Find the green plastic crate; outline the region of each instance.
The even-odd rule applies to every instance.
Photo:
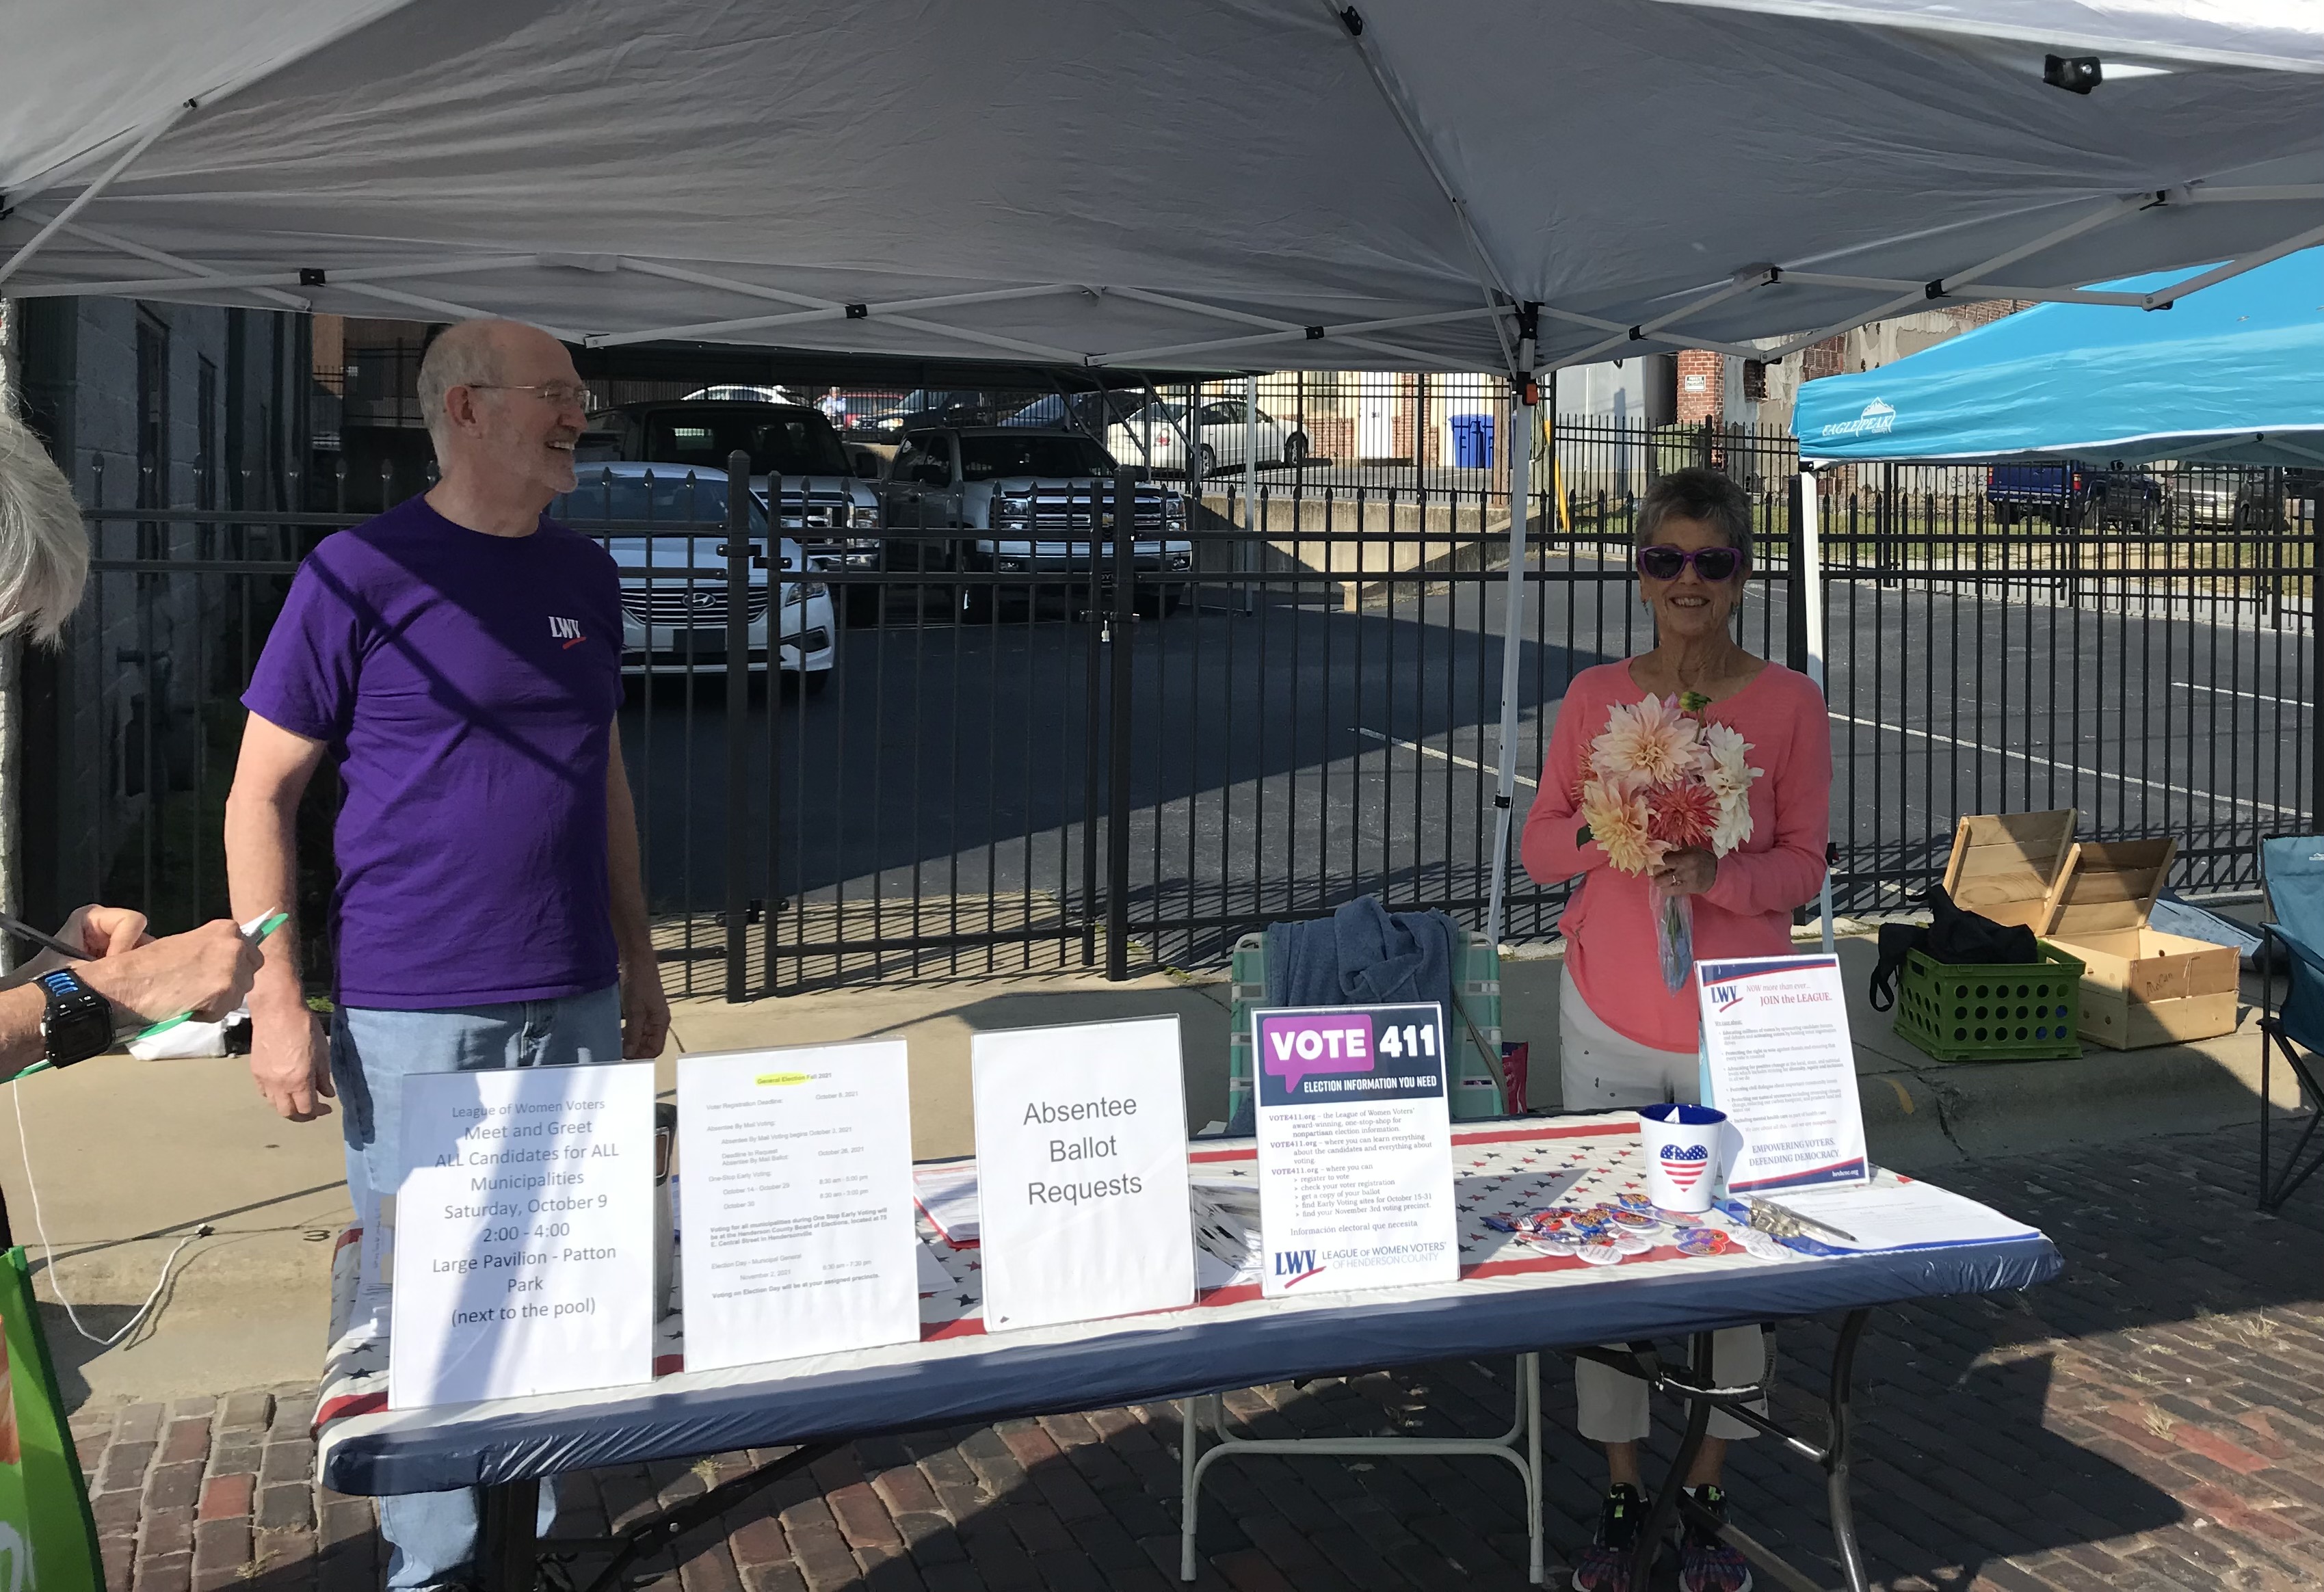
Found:
[[[1450,1074],[1449,1111],[1454,1121],[1507,1115],[1500,1065],[1501,995],[1497,948],[1481,933],[1465,932],[1455,972],[1456,1009],[1445,1015],[1454,1040],[1455,1064]],[[1244,934],[1235,943],[1231,961],[1231,1028],[1228,1118],[1231,1121],[1250,1094],[1254,1072],[1250,1013],[1266,1005],[1265,934]]]
[[[2019,1061],[2071,1058],[2082,1054],[2079,1030],[2080,987],[2084,963],[2044,942],[2040,963],[1943,965],[1919,950],[1909,953],[1899,982],[1894,1031],[1936,1058],[1950,1061]]]

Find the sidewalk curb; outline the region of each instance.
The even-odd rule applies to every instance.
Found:
[[[2158,1051],[2091,1054],[2079,1058],[2026,1063],[1928,1063],[1904,1070],[1862,1076],[1858,1083],[1868,1147],[1874,1160],[1903,1170],[1934,1169],[1971,1159],[2041,1153],[2073,1146],[2172,1133],[2195,1132],[2256,1123],[2257,1097],[2232,1071],[2201,1052],[2171,1046]]]

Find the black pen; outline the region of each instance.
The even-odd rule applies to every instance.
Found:
[[[30,941],[72,960],[91,960],[89,953],[83,948],[71,945],[11,916],[0,914],[0,929]]]

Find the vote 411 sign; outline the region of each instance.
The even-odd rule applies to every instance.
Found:
[[[1457,1281],[1458,1259],[1446,1086],[1448,1050],[1441,1008],[1432,1004],[1371,1008],[1271,1009],[1253,1013],[1255,1049],[1259,1058],[1256,1115],[1264,1256],[1264,1297]]]

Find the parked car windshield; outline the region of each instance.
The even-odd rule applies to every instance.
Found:
[[[844,475],[852,474],[846,453],[828,419],[817,411],[796,409],[778,411],[739,406],[651,411],[645,419],[645,457],[650,461],[724,470],[731,454],[738,449],[751,456],[752,474]]]
[[[597,521],[649,521],[676,529],[696,524],[707,534],[724,530],[728,486],[723,475],[709,479],[694,478],[681,466],[656,472],[650,480],[641,474],[594,473],[586,465],[579,469],[576,491],[559,497],[550,505],[550,518],[586,532]],[[765,510],[754,496],[749,509],[751,530],[762,535],[769,526]]]
[[[971,435],[961,437],[963,479],[972,481],[1019,475],[1082,477],[1111,474],[1115,467],[1112,458],[1092,440],[1079,436],[1039,436],[1009,437]]]

